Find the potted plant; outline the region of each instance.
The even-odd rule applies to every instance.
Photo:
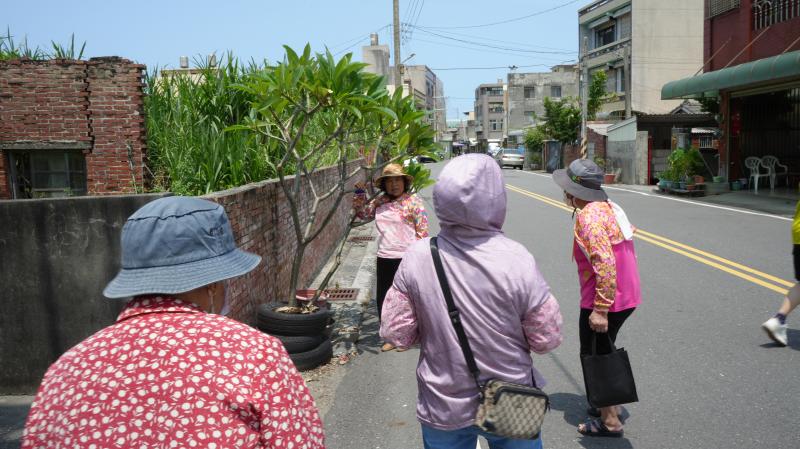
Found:
[[[352,61],[349,53],[337,61],[330,52],[312,55],[308,44],[300,55],[287,46],[285,60],[238,86],[252,98],[250,114],[242,124],[230,127],[231,131],[242,130],[253,136],[259,148],[268,156],[267,163],[277,174],[281,190],[286,199],[295,241],[289,287],[286,298],[268,298],[270,302],[259,307],[259,325],[262,330],[283,335],[305,335],[319,333],[328,320],[328,311],[319,309],[317,302],[341,261],[342,250],[350,229],[357,225],[354,214],[350,212],[347,228],[339,243],[334,262],[322,282],[314,292],[300,290],[300,273],[309,245],[324,232],[341,207],[348,207],[354,184],[358,179],[370,180],[387,164],[422,154],[429,155],[433,150],[433,130],[424,122],[425,112],[417,110],[412,96],[404,96],[401,88],[389,95],[381,77],[362,70],[367,64]],[[331,165],[337,168],[335,182],[323,191],[313,175],[319,168]],[[303,299],[311,296],[305,305],[298,304],[298,292]],[[354,167],[352,162],[360,158],[362,162]]]

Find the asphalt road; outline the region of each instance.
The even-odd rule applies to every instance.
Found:
[[[545,374],[553,406],[543,430],[545,448],[800,448],[800,325],[797,316],[790,317],[790,347],[780,348],[769,342],[759,325],[774,313],[782,299],[781,291],[792,281],[790,222],[783,218],[739,212],[609,188],[611,199],[621,205],[640,232],[636,242],[644,301],[621,330],[617,344],[629,351],[641,402],[627,406],[630,414],[623,439],[582,438],[574,429],[584,418],[585,402],[578,350],[577,324],[579,293],[576,269],[571,257],[571,212],[557,206],[563,195],[548,176],[508,169],[503,171],[509,190],[505,233],[531,250],[560,304],[565,321],[564,344],[551,354],[534,357],[535,366]],[[422,447],[419,426],[415,418],[417,351],[380,353],[376,320],[367,319],[360,347],[364,352],[348,365],[332,406],[324,417],[329,448],[402,449]],[[422,193],[431,218],[433,233],[438,229],[431,199],[431,188]],[[443,164],[429,165],[437,175]]]

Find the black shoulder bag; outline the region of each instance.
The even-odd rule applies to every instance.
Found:
[[[447,304],[449,316],[455,330],[469,370],[474,378],[480,394],[480,403],[475,421],[475,425],[487,432],[503,437],[518,439],[536,439],[539,435],[545,414],[549,408],[549,398],[546,393],[536,387],[533,377],[534,386],[521,385],[492,378],[482,385],[479,378],[480,374],[460,318],[459,312],[455,305],[439,254],[436,236],[430,239],[431,252],[438,279]]]

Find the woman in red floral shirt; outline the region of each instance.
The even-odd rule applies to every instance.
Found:
[[[236,249],[229,221],[221,205],[197,198],[167,197],[148,203],[129,218],[122,230],[122,269],[103,292],[109,298],[133,297],[114,324],[96,333],[62,355],[47,371],[30,411],[23,436],[22,448],[171,448],[175,447],[230,448],[324,448],[323,427],[313,399],[280,341],[239,322],[222,316],[226,308],[226,280],[249,272],[259,264],[261,257]]]

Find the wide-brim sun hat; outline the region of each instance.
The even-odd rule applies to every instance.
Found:
[[[223,207],[210,201],[192,197],[171,196],[150,202],[135,212],[126,222],[122,230],[122,266],[119,272],[103,291],[104,296],[111,298],[124,298],[148,294],[175,294],[187,292],[213,283],[243,275],[254,269],[261,261],[261,256],[240,250],[236,247],[231,227]]]
[[[575,197],[588,202],[597,201],[608,201],[608,196],[602,187],[604,176],[603,170],[592,161],[585,159],[577,159],[570,164],[566,169],[555,170],[552,175],[554,181],[565,191]]]
[[[375,178],[375,184],[379,185],[385,178],[392,177],[403,177],[409,184],[413,182],[413,177],[405,173],[402,165],[396,163],[392,163],[385,166],[380,177]]]

